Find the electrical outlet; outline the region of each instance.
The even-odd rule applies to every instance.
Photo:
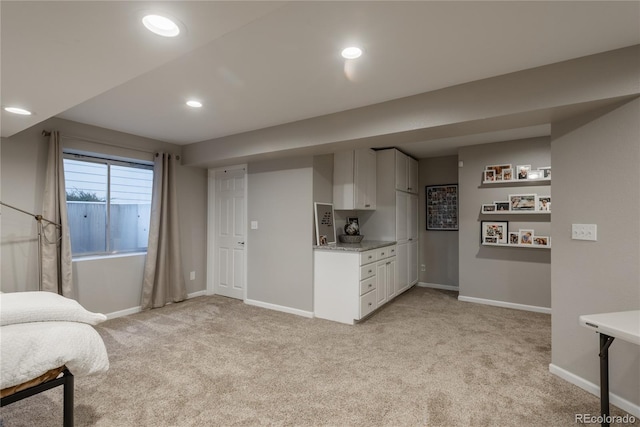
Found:
[[[195,271],[191,271],[190,274],[190,279],[191,281],[195,280],[196,271],[195,273]]]
[[[426,266],[425,264],[421,264],[421,271],[424,272],[426,271]]]
[[[251,221],[250,226],[252,230],[254,230],[258,229],[258,221]]]
[[[580,240],[597,241],[597,224],[572,224],[572,231],[571,238],[574,240]]]

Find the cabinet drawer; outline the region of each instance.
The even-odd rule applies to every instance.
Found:
[[[375,276],[373,276],[360,282],[360,295],[364,295],[366,293],[376,289],[376,283],[377,281]]]
[[[388,246],[381,248],[377,249],[377,260],[381,260],[395,255],[395,246]]]
[[[360,280],[362,280],[375,276],[376,271],[376,267],[375,263],[371,263],[371,264],[364,265],[360,267]]]
[[[360,320],[376,309],[376,292],[372,291],[367,293],[360,297]]]
[[[360,265],[362,265],[373,262],[377,260],[377,251],[375,250],[372,250],[361,253],[360,258]]]

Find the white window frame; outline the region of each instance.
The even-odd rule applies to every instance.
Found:
[[[147,253],[147,247],[127,250],[111,250],[111,243],[110,239],[111,231],[111,220],[110,216],[111,204],[110,198],[111,190],[111,165],[131,167],[149,170],[154,170],[154,166],[153,162],[147,162],[140,160],[131,160],[117,159],[96,154],[84,154],[71,151],[63,151],[63,158],[73,160],[89,162],[107,165],[106,204],[105,248],[105,251],[85,252],[78,254],[72,253],[73,258],[95,257],[117,255],[122,254]]]

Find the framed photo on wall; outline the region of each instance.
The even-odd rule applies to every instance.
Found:
[[[447,185],[426,186],[426,230],[457,231],[459,226],[458,219],[458,184],[449,184]]]
[[[481,243],[498,244],[508,244],[508,221],[481,221]]]

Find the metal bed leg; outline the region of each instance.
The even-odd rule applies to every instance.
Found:
[[[600,332],[600,351],[599,355],[600,359],[600,378],[601,400],[601,415],[603,418],[601,425],[603,427],[609,427],[610,423],[608,422],[609,416],[609,383],[608,360],[608,351],[610,346],[614,340],[614,338]]]
[[[64,374],[63,397],[63,427],[74,427],[74,378],[72,374],[67,370],[65,370],[63,376]]]

